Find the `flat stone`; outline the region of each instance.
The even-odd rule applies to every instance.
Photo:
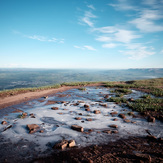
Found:
[[[84,108],[89,108],[89,106],[90,105],[86,104],[85,103]]]
[[[58,110],[60,108],[56,107],[53,107],[50,109],[54,110]]]
[[[92,119],[90,118],[85,119],[88,121],[92,121]]]
[[[102,112],[99,110],[94,110],[94,114],[100,114]]]
[[[118,119],[116,118],[114,118],[113,121],[118,121]]]
[[[2,125],[6,125],[8,123],[6,121],[2,121],[1,123]]]
[[[112,132],[113,134],[117,134],[118,132],[118,130],[113,130]]]
[[[86,108],[85,111],[90,111],[90,108]]]
[[[98,105],[105,107],[107,107],[107,104],[105,103],[101,103]]]
[[[75,117],[76,120],[81,120],[83,118],[79,117]]]
[[[117,115],[121,118],[124,119],[126,119],[126,116],[125,115],[121,113],[122,114]]]
[[[112,131],[110,130],[104,130],[103,133],[111,134]]]
[[[40,125],[34,124],[28,124],[27,127],[29,130],[30,135],[31,134],[37,131],[37,129],[41,128],[38,126]]]
[[[81,132],[85,131],[84,130],[84,128],[80,126],[76,125],[72,125],[71,128],[71,129]]]
[[[114,115],[118,114],[119,113],[115,111],[116,112],[112,112],[109,114]]]
[[[66,140],[62,140],[62,141],[58,143],[53,146],[53,149],[62,149],[62,150],[66,148],[68,145],[68,141]]]
[[[109,125],[109,127],[114,128],[118,128],[118,126],[113,124],[114,125]]]
[[[129,123],[132,121],[128,119],[125,119],[124,122]]]

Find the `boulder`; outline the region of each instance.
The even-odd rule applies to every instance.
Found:
[[[30,135],[31,134],[35,132],[40,128],[39,125],[35,124],[28,124],[27,127],[29,130]]]
[[[109,95],[105,95],[104,98],[107,98],[105,99],[109,98]]]
[[[72,125],[71,128],[71,129],[75,130],[79,132],[83,132],[84,130],[84,128],[80,126],[76,125]]]
[[[94,114],[100,114],[102,112],[99,110],[94,110]]]
[[[68,147],[72,148],[73,147],[76,145],[75,140],[70,140],[68,143]]]
[[[113,130],[112,132],[113,134],[117,134],[118,132],[118,130]]]
[[[56,107],[53,107],[50,109],[54,110],[58,110],[60,108]]]
[[[121,118],[124,119],[126,119],[126,116],[125,115],[121,113],[122,114],[117,115]]]

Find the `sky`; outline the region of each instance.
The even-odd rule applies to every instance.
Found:
[[[0,68],[71,68],[106,69],[116,69],[139,68],[163,68],[163,0],[0,0]]]

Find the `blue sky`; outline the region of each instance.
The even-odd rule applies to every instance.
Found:
[[[145,68],[163,68],[163,0],[79,0],[0,0],[0,67],[18,68],[92,68],[108,69]]]

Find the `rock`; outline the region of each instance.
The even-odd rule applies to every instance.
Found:
[[[68,147],[72,148],[73,147],[76,145],[75,140],[70,140],[68,143]]]
[[[131,121],[131,123],[136,124],[136,121]]]
[[[11,128],[13,126],[11,125],[7,126],[3,131],[3,132]]]
[[[113,134],[117,134],[119,132],[117,130],[113,130],[112,132]]]
[[[157,138],[155,136],[151,135],[147,135],[146,138],[152,140],[156,140]]]
[[[80,115],[82,115],[82,113],[77,114]]]
[[[93,129],[88,129],[88,132],[93,132]]]
[[[84,130],[84,128],[80,126],[76,125],[72,125],[71,128],[71,129],[81,132],[85,131]]]
[[[86,108],[85,111],[90,111],[90,108]]]
[[[98,105],[105,107],[107,107],[107,104],[105,103],[101,103]]]
[[[118,112],[114,111],[116,112],[112,112],[109,114],[113,115],[118,114]]]
[[[85,103],[84,108],[89,108],[89,105],[86,104]]]
[[[128,119],[125,119],[124,122],[129,123],[132,121]]]
[[[63,149],[61,150],[65,149],[68,145],[68,141],[66,140],[61,140],[63,141],[59,142],[53,146],[53,149]]]
[[[37,131],[37,129],[41,128],[38,126],[40,125],[34,124],[28,124],[27,127],[29,130],[30,135],[31,134]]]
[[[121,113],[122,114],[117,115],[121,118],[124,119],[126,119],[126,116],[125,115]]]
[[[152,122],[155,123],[155,118],[151,116],[148,116],[147,120],[148,122]]]
[[[40,130],[40,133],[43,133],[44,131],[45,130]]]
[[[113,124],[114,125],[109,125],[109,127],[114,128],[118,128],[118,126]]]
[[[135,113],[131,112],[126,113],[130,116],[135,115],[133,114]]]
[[[47,96],[42,97],[45,99],[46,99],[49,97]]]
[[[34,114],[32,113],[30,114],[31,118],[35,118]]]
[[[58,107],[53,107],[50,109],[54,110],[58,110]]]
[[[94,110],[94,114],[100,114],[102,112],[99,110]]]
[[[109,95],[105,95],[104,98],[109,98]]]
[[[116,118],[114,118],[113,121],[118,121],[118,119]]]
[[[144,161],[148,161],[148,163],[152,162],[151,161],[151,156],[147,154],[137,153],[134,155],[136,156],[140,159],[143,159]]]
[[[110,130],[104,130],[103,133],[111,134],[112,131]]]
[[[75,117],[76,120],[81,120],[83,118],[79,117]]]
[[[2,125],[6,125],[8,123],[6,121],[2,121],[1,123]]]
[[[86,121],[92,121],[92,119],[91,118],[87,118]]]
[[[23,111],[22,116],[26,117],[28,115],[25,111],[24,113]]]
[[[133,102],[136,101],[132,98],[129,98],[128,100],[129,102]]]

